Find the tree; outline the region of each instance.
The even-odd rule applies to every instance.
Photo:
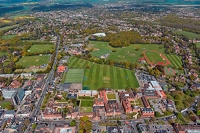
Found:
[[[80,122],[79,127],[80,132],[84,131],[82,132],[86,133],[90,133],[92,129],[92,123],[89,118],[88,116],[84,116],[80,118]]]
[[[10,104],[8,104],[7,106],[6,104],[6,109],[9,110],[13,110],[14,108],[14,106]]]
[[[76,121],[74,120],[73,119],[70,123],[70,126],[75,126],[76,125]]]

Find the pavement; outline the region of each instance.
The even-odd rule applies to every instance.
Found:
[[[32,113],[30,117],[31,121],[31,122],[28,127],[26,131],[24,132],[27,133],[28,133],[29,127],[30,129],[31,123],[35,122],[34,121],[34,117],[37,117],[38,113],[39,113],[42,102],[46,93],[47,93],[48,89],[49,83],[53,81],[54,72],[54,68],[57,63],[58,50],[60,45],[60,37],[58,37],[58,39],[56,47],[56,56],[55,56],[53,65],[51,70],[46,79],[46,82],[45,82],[43,91],[41,96],[38,102],[38,103]]]

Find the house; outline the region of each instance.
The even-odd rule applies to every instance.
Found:
[[[199,133],[200,131],[200,125],[188,125],[174,124],[173,126],[176,133],[190,133],[188,132],[195,133]]]
[[[134,112],[132,110],[132,108],[130,102],[128,99],[124,99],[122,102],[122,105],[126,114]]]
[[[62,66],[58,66],[57,69],[58,74],[59,73],[61,73],[65,72],[66,68],[67,67],[60,65]]]
[[[0,63],[3,63],[7,58],[7,56],[4,56],[0,57]]]
[[[154,117],[154,112],[152,108],[141,108],[140,113],[141,117]]]
[[[62,115],[57,113],[58,114],[54,113],[45,113],[43,114],[42,115],[42,119],[46,119],[51,120],[61,119],[62,117]]]
[[[112,100],[109,101],[106,103],[105,104],[106,116],[112,116],[121,115],[121,111],[119,103],[118,103],[114,100],[110,101]]]
[[[9,88],[14,89],[21,87],[21,85],[22,85],[19,81],[15,80],[9,85]]]
[[[103,98],[104,103],[107,103],[108,101],[107,94],[105,90],[103,90],[99,92],[99,96],[102,100]]]
[[[15,114],[15,110],[8,110],[4,112],[2,116],[2,119],[14,118]]]
[[[139,58],[139,62],[144,63],[146,63],[146,61],[144,57],[140,57],[142,58]]]
[[[121,101],[125,99],[129,100],[130,101],[134,101],[134,94],[131,92],[119,92],[119,96]]]
[[[100,119],[100,117],[99,110],[95,110],[93,113],[93,115],[92,119],[95,121],[99,121]]]
[[[79,96],[86,96],[93,97],[97,95],[99,93],[95,90],[79,90],[78,93]]]
[[[104,102],[103,99],[99,98],[94,98],[94,105],[92,106],[104,106]]]
[[[146,108],[150,108],[150,105],[145,96],[141,96],[143,97],[141,98],[143,103],[145,107]]]

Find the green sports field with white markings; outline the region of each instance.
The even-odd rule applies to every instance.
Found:
[[[84,69],[83,85],[86,86],[90,87],[91,90],[96,90],[99,88],[104,88],[123,89],[129,87],[135,88],[139,87],[139,85],[137,79],[136,79],[134,71],[129,70],[112,66],[96,64],[86,60],[74,57],[71,57],[69,60],[68,65],[69,69]]]

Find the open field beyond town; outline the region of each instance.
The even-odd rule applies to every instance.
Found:
[[[123,89],[129,87],[135,88],[139,87],[139,85],[137,79],[136,79],[134,71],[129,70],[116,67],[112,67],[107,65],[102,65],[90,62],[86,60],[80,59],[75,57],[71,57],[69,60],[69,64],[68,66],[69,68],[82,69],[80,68],[85,69],[84,72],[84,79],[83,77],[84,82],[84,86],[86,86],[90,87],[91,90],[96,90],[100,88],[104,88]],[[87,67],[89,68],[86,68]]]
[[[199,48],[200,48],[200,43],[196,43],[196,47]]]
[[[11,26],[5,26],[7,27],[0,28],[0,33],[2,31],[11,29],[20,25],[17,25],[19,24]]]
[[[192,32],[182,31],[177,30],[173,31],[173,32],[179,35],[183,35],[187,37],[191,40],[193,40],[195,38],[199,38],[200,40],[200,34],[197,34]]]
[[[26,68],[27,68],[31,66],[39,66],[44,64],[48,64],[48,63],[50,60],[50,56],[48,55],[44,55],[40,56],[27,56],[20,58],[18,62],[16,63],[18,64]]]
[[[39,53],[50,50],[54,50],[54,47],[56,47],[52,44],[35,44],[33,45],[32,45],[30,49],[28,51],[31,53],[35,53],[35,52]]]
[[[3,56],[8,54],[5,52],[0,52],[0,57],[2,57]]]
[[[7,40],[14,38],[16,35],[15,34],[12,34],[8,35],[4,35],[3,34],[2,39]]]

